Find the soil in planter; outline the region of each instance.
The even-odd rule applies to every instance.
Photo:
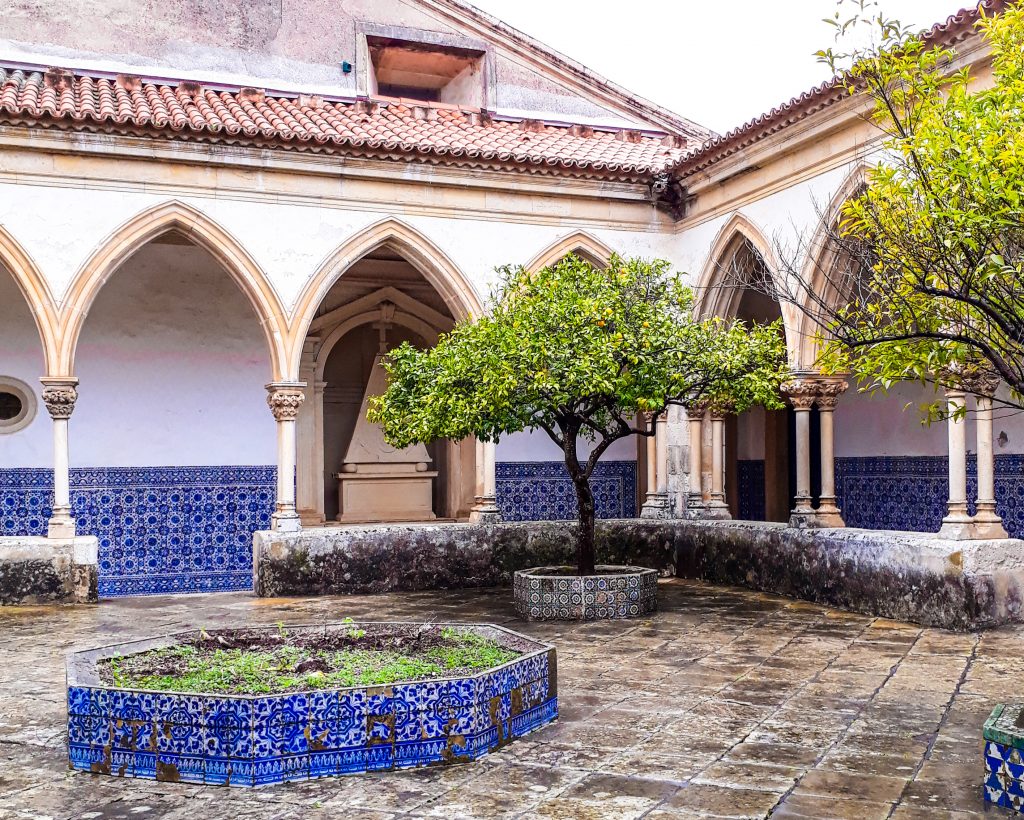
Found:
[[[522,654],[474,632],[453,627],[366,629],[356,626],[325,630],[233,630],[201,631],[196,637],[175,646],[103,661],[98,665],[102,683],[125,688],[184,692],[234,694],[270,694],[463,676],[508,662]]]

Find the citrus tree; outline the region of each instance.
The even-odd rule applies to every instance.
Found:
[[[843,206],[838,220],[828,228],[828,242],[837,253],[817,275],[829,285],[822,289],[801,278],[800,260],[788,265],[790,278],[803,288],[802,301],[819,321],[827,341],[821,363],[829,371],[852,371],[868,386],[883,389],[898,381],[917,380],[952,386],[962,374],[981,371],[996,374],[1012,388],[1008,404],[1021,406],[1024,389],[1024,164],[1024,6],[1008,3],[999,14],[988,17],[982,7],[976,24],[991,54],[991,77],[975,78],[951,49],[912,34],[897,21],[886,19],[869,0],[844,0],[833,21],[842,36],[861,27],[875,31],[870,45],[843,52],[825,51],[819,56],[836,70],[849,93],[870,99],[872,121],[882,131],[877,162],[868,172],[865,188]],[[931,409],[933,417],[944,412],[938,402]]]
[[[389,353],[384,362],[390,378],[387,392],[370,403],[369,419],[382,425],[387,440],[397,447],[444,438],[497,441],[500,436],[524,430],[543,430],[561,450],[578,504],[577,569],[581,575],[594,572],[595,502],[589,478],[611,443],[629,436],[653,436],[653,420],[671,404],[713,403],[739,412],[755,404],[780,407],[779,384],[786,376],[784,342],[778,325],[754,327],[693,319],[693,296],[664,261],[613,258],[606,268],[572,255],[534,273],[517,266],[501,268],[491,314],[459,323],[432,348],[421,351],[406,343]]]

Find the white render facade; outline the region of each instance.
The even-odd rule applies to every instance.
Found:
[[[964,424],[925,427],[905,404],[932,400],[916,385],[874,397],[815,374],[809,329],[794,306],[715,296],[716,279],[732,253],[753,251],[774,271],[773,248],[795,230],[815,234],[820,208],[835,208],[856,186],[875,148],[853,100],[832,100],[778,127],[747,127],[748,138],[713,141],[699,127],[615,88],[590,83],[584,69],[559,63],[540,46],[450,0],[412,5],[377,3],[349,12],[331,44],[317,41],[317,60],[297,61],[303,39],[240,39],[238,48],[214,48],[203,29],[173,54],[133,31],[122,53],[102,26],[72,44],[52,41],[27,17],[0,46],[8,74],[56,65],[78,72],[175,79],[373,100],[371,70],[390,78],[361,48],[405,38],[481,55],[482,103],[495,117],[664,138],[686,147],[666,177],[687,196],[685,210],[672,213],[658,191],[666,173],[607,175],[505,164],[294,151],[284,147],[129,134],[0,117],[0,417],[0,538],[97,536],[101,596],[250,587],[252,531],[319,526],[339,516],[338,477],[380,339],[429,344],[456,321],[485,311],[495,268],[506,263],[540,267],[574,251],[603,262],[612,253],[667,259],[697,286],[704,312],[753,320],[784,319],[794,378],[788,411],[690,419],[673,409],[654,442],[619,441],[604,457],[596,481],[600,510],[606,517],[727,517],[817,525],[934,531],[955,537],[998,536],[1000,515],[1013,535],[1024,531],[1024,422],[972,413]],[[521,433],[493,445],[444,441],[430,446],[433,515],[442,520],[565,518],[572,514],[571,488],[561,476],[560,454],[542,433]],[[985,64],[969,34],[947,27],[966,61]],[[332,50],[355,55],[350,74],[329,63]],[[311,12],[304,2],[285,4],[285,24]],[[437,93],[457,93],[462,73]]]

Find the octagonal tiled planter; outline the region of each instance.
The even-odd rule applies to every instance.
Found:
[[[586,620],[631,618],[644,616],[657,610],[657,574],[656,570],[627,566],[597,566],[593,575],[582,576],[571,574],[574,570],[569,566],[531,568],[515,572],[513,590],[516,612],[526,620]]]
[[[261,696],[191,694],[122,689],[101,684],[97,661],[172,646],[196,633],[187,632],[70,654],[67,668],[69,761],[72,769],[119,776],[214,785],[251,786],[345,774],[472,761],[558,717],[555,648],[500,627],[484,624],[432,624],[434,629],[452,626],[476,631],[524,654],[512,661],[468,677]],[[419,628],[419,624],[374,623],[346,623],[288,629]]]

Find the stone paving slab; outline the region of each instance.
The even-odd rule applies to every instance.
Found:
[[[976,634],[956,634],[852,614],[748,591],[674,579],[660,583],[660,613],[630,623],[526,624],[516,619],[508,589],[300,599],[258,599],[243,593],[115,600],[93,608],[37,607],[0,609],[0,819],[79,818],[83,820],[255,820],[521,817],[526,818],[894,818],[1012,816],[981,802],[981,725],[995,702],[1024,697],[1024,625]],[[69,651],[199,627],[336,620],[343,617],[497,622],[557,645],[561,720],[483,760],[463,766],[355,776],[240,790],[129,780],[67,771],[64,654]]]

